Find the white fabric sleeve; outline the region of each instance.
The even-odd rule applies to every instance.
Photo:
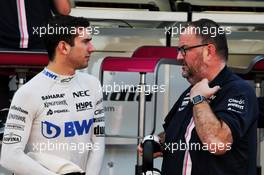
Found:
[[[30,134],[33,120],[37,110],[38,106],[37,102],[33,101],[34,95],[29,91],[25,91],[25,88],[21,87],[16,93],[13,98],[9,111],[8,116],[6,123],[3,140],[1,154],[1,165],[11,171],[17,175],[56,175],[56,173],[53,173],[25,154],[25,147],[28,141]]]
[[[104,135],[105,131],[105,122],[104,113],[103,102],[102,89],[100,84],[98,80],[97,81],[98,87],[95,91],[95,106],[94,115],[93,132],[91,140],[93,144],[93,148],[89,153],[86,170],[86,175],[99,175],[102,165],[104,156],[105,148],[105,139]]]

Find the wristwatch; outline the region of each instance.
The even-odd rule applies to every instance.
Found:
[[[193,97],[191,101],[193,104],[194,105],[195,105],[207,100],[206,97],[200,95],[196,95],[198,96]]]

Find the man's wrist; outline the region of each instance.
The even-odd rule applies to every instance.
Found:
[[[201,95],[197,95],[192,98],[191,99],[192,104],[195,105],[201,103],[208,100],[207,99],[207,98]]]

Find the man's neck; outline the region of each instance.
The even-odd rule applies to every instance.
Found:
[[[210,82],[215,79],[218,74],[223,70],[226,64],[221,62],[220,64],[219,62],[220,65],[216,67],[211,67],[211,68],[204,71],[204,74],[201,74],[201,77],[193,77],[189,79],[188,80],[191,85],[194,85],[199,82],[204,78],[207,78],[209,82]]]
[[[61,75],[70,76],[75,74],[75,69],[67,67],[68,66],[63,66],[58,63],[57,64],[54,60],[53,62],[49,62],[48,67],[47,65],[47,69],[48,69],[57,74]]]
[[[225,63],[220,63],[220,66],[218,66],[213,68],[209,71],[208,72],[207,78],[209,81],[209,82],[215,79],[218,74],[224,69],[225,65]]]

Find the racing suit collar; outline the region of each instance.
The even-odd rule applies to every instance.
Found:
[[[46,77],[50,79],[59,83],[61,83],[66,84],[71,82],[74,78],[76,74],[76,73],[73,75],[65,76],[67,75],[60,75],[52,71],[45,67],[43,71],[42,72]]]

